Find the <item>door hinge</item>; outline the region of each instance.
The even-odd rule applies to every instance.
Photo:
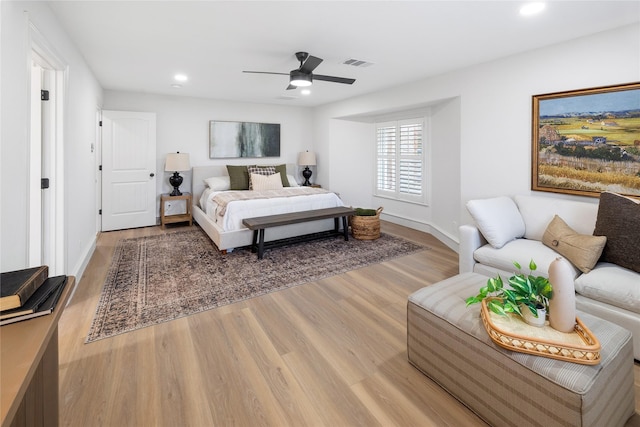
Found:
[[[49,178],[42,178],[41,181],[41,189],[48,189],[50,185]]]
[[[103,123],[101,119],[99,122],[99,126],[102,127],[103,125]]]
[[[41,90],[41,100],[44,101],[48,101],[49,99],[49,91],[47,90]]]
[[[99,209],[99,215],[102,215],[102,209]]]
[[[102,165],[99,165],[99,171],[102,171]]]

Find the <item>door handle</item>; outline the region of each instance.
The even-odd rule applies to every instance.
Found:
[[[151,174],[148,176],[153,177],[156,175],[154,173],[149,173]]]

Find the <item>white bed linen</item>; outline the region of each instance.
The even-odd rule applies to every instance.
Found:
[[[273,199],[261,199],[234,201],[227,204],[226,213],[224,216],[217,215],[217,205],[213,200],[214,196],[219,192],[206,189],[202,194],[200,201],[200,206],[208,216],[225,231],[231,231],[235,230],[246,229],[242,223],[243,218],[264,216],[309,210],[344,206],[342,200],[334,193],[326,193],[314,195],[305,195],[288,197]]]

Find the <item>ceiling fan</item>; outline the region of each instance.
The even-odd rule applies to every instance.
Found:
[[[286,89],[288,90],[311,85],[314,79],[316,80],[347,84],[353,84],[355,79],[323,75],[313,74],[313,70],[324,60],[310,55],[306,52],[297,52],[295,55],[297,59],[300,63],[300,67],[287,73],[268,72],[256,71],[242,71],[245,73],[271,74],[280,75],[289,75],[290,77],[289,85]]]

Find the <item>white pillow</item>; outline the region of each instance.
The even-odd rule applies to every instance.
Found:
[[[523,236],[525,232],[525,225],[521,215],[514,201],[510,198],[502,195],[501,197],[477,200],[471,200],[467,202],[466,207],[475,221],[478,228],[487,241],[495,248],[500,248],[509,242]]]
[[[524,237],[529,239],[542,241],[544,233],[548,225],[556,215],[560,216],[567,224],[567,225],[580,234],[587,235],[592,235],[595,227],[598,208],[598,203],[591,203],[547,197],[526,195],[515,195],[514,200],[522,216],[526,229]]]
[[[251,178],[252,186],[253,190],[270,190],[283,188],[282,183],[281,176],[279,172],[269,175],[251,174]]]
[[[206,186],[210,188],[215,191],[225,191],[230,190],[230,176],[220,176],[218,177],[211,177],[203,180]]]
[[[298,187],[299,185],[296,180],[294,176],[292,175],[287,174],[287,178],[290,187]]]

